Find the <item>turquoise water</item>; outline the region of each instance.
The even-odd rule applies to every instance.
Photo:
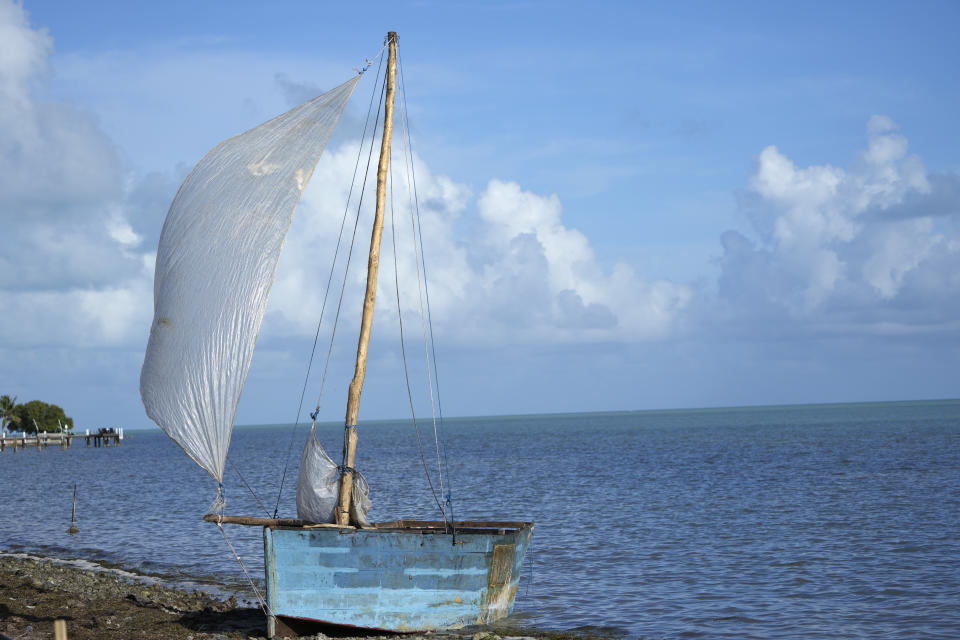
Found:
[[[957,637],[960,613],[960,401],[925,402],[503,417],[447,420],[448,471],[443,481],[452,489],[457,519],[532,519],[538,522],[517,601],[517,622],[549,629],[602,628],[634,638]],[[119,448],[5,452],[0,455],[0,549],[85,558],[174,577],[202,577],[242,593],[245,580],[216,528],[199,520],[215,496],[216,484],[160,431],[131,433]],[[357,466],[371,483],[375,520],[437,515],[409,422],[361,424]],[[227,513],[272,516],[290,429],[244,426],[235,431],[226,478]],[[235,527],[227,529],[248,566],[262,570],[260,529]],[[74,482],[79,485],[78,536],[66,535]],[[294,516],[294,467],[280,503],[280,516]],[[342,427],[326,424],[321,438],[330,451],[339,452]],[[300,428],[291,462],[295,468],[306,429]],[[262,507],[244,487],[233,466],[260,495]]]

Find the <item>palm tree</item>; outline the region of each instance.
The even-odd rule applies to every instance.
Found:
[[[16,421],[13,412],[16,403],[17,397],[15,396],[11,399],[10,395],[0,396],[0,432],[4,432],[8,424]]]

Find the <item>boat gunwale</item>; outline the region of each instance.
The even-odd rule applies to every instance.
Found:
[[[462,521],[449,523],[441,521],[401,520],[372,523],[371,527],[375,530],[382,531],[399,531],[448,532],[452,529],[459,533],[510,533],[519,532],[534,526],[534,521]]]
[[[426,534],[447,533],[496,534],[517,533],[533,527],[535,521],[459,521],[450,523],[442,521],[408,520],[396,520],[374,523],[366,527],[343,526],[333,523],[316,523],[303,520],[286,518],[266,518],[242,516],[231,516],[209,513],[202,518],[206,521],[218,524],[235,524],[268,527],[272,529],[336,529],[344,533],[352,533],[364,531],[422,533]]]

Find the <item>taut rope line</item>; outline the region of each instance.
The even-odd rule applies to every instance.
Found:
[[[363,146],[370,120],[372,106],[380,76],[383,59],[380,55],[383,49],[376,56],[381,58],[373,88],[356,161],[335,250],[329,273],[323,301],[298,407],[295,421],[292,428],[273,517],[277,517],[280,502],[293,444],[311,371],[323,318],[341,245],[343,234],[358,171]],[[338,304],[317,402],[316,410],[311,414],[312,426],[316,426],[316,418],[319,408],[327,373],[341,305]],[[375,131],[380,112],[379,105],[370,143],[371,156]],[[352,255],[353,241],[356,237],[357,219],[355,221],[351,243],[350,255]],[[365,187],[369,171],[370,155],[368,157],[367,172],[364,177],[363,186]],[[350,259],[348,255],[346,271],[349,270]],[[362,187],[360,200],[362,206],[363,187]],[[341,289],[340,301],[342,302],[343,290]],[[347,280],[345,271],[344,287]],[[369,61],[368,68],[373,61]]]

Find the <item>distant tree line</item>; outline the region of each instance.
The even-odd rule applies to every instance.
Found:
[[[6,431],[11,430],[23,431],[27,433],[35,433],[38,429],[42,432],[58,432],[61,427],[65,430],[71,430],[73,426],[73,419],[65,415],[64,410],[56,405],[34,400],[21,404],[17,404],[17,396],[2,395],[0,399],[0,430]]]

